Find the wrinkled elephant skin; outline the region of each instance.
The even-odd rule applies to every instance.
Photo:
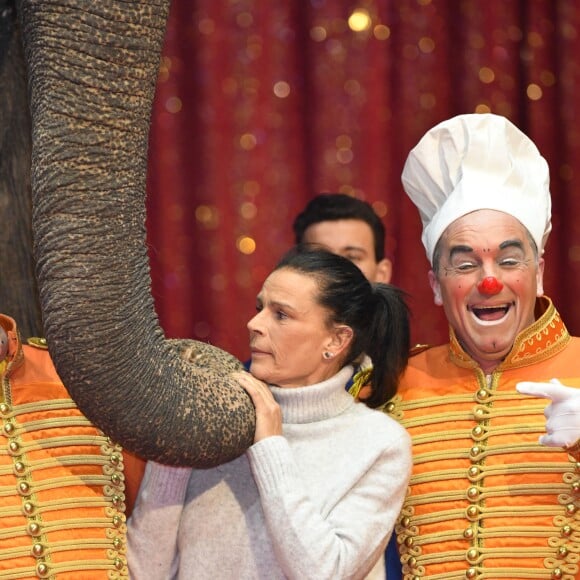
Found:
[[[156,1],[22,0],[17,3],[27,65],[32,126],[32,180],[34,256],[46,337],[58,372],[81,410],[111,437],[145,458],[172,464],[208,467],[235,458],[252,443],[255,420],[253,405],[243,390],[228,379],[228,373],[241,365],[235,358],[207,344],[167,341],[158,323],[153,302],[145,230],[145,188],[149,121],[169,2]]]

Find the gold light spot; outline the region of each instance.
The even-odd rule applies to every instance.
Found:
[[[580,246],[576,245],[574,245],[570,247],[569,252],[569,257],[570,261],[576,262],[580,262]]]
[[[219,224],[219,215],[216,208],[212,206],[204,205],[199,205],[195,211],[195,216],[197,221],[201,225],[206,229],[215,229]]]
[[[487,67],[482,67],[479,71],[479,77],[480,81],[486,84],[488,84],[492,83],[495,79],[495,74],[493,70],[491,68]]]
[[[198,24],[198,29],[201,34],[207,36],[211,34],[215,31],[215,24],[213,20],[209,18],[202,18]]]
[[[348,135],[342,134],[337,137],[335,141],[337,148],[348,148],[352,147],[352,140],[350,136]]]
[[[321,26],[316,26],[310,29],[310,37],[316,42],[320,42],[324,41],[327,37],[327,32],[325,28]]]
[[[176,96],[172,96],[174,97],[170,97],[166,100],[165,107],[167,111],[174,114],[180,112],[182,108],[182,102],[180,98]]]
[[[436,104],[436,96],[431,93],[424,93],[419,96],[419,103],[422,109],[427,110],[432,109]]]
[[[242,253],[246,255],[249,255],[255,252],[256,244],[254,239],[248,236],[242,236],[237,239],[236,244],[237,249]]]
[[[260,192],[261,188],[260,183],[256,181],[252,180],[248,180],[243,183],[242,189],[244,194],[250,196],[256,196]]]
[[[222,274],[216,274],[211,278],[210,283],[211,288],[216,291],[222,291],[226,289],[227,283],[226,277]]]
[[[369,13],[366,9],[358,8],[353,11],[348,19],[348,24],[350,29],[355,32],[359,32],[364,31],[370,29],[372,23]]]
[[[390,36],[391,32],[389,27],[385,25],[381,24],[378,25],[374,27],[374,36],[379,40],[387,40]]]
[[[527,39],[530,46],[535,48],[539,48],[543,46],[544,42],[542,37],[539,33],[535,32],[530,32]]]
[[[249,12],[241,12],[241,13],[237,15],[236,20],[237,24],[241,27],[243,28],[247,28],[253,24],[253,17],[251,13]]]
[[[290,86],[287,82],[283,81],[279,81],[274,84],[273,89],[274,94],[279,98],[285,98],[289,96],[290,92]]]
[[[475,109],[475,113],[489,113],[491,112],[491,108],[486,104],[481,103],[481,104],[476,105]]]
[[[433,52],[435,48],[435,43],[432,38],[428,37],[422,37],[419,41],[418,46],[420,51],[425,54],[428,54]]]
[[[243,150],[249,151],[255,148],[257,143],[256,137],[250,133],[244,133],[240,138],[240,145]]]
[[[337,152],[336,157],[338,162],[342,164],[346,164],[350,163],[353,159],[353,153],[351,149],[339,149]]]
[[[556,81],[555,75],[551,71],[545,70],[540,73],[540,78],[543,85],[547,87],[550,87],[554,85]]]
[[[383,218],[387,215],[388,211],[388,207],[387,206],[384,202],[380,201],[376,201],[371,204],[375,212],[379,217]]]
[[[257,208],[255,204],[251,202],[243,202],[241,205],[239,210],[242,217],[247,220],[252,219],[257,215]]]
[[[358,81],[354,79],[350,79],[345,82],[344,87],[346,93],[352,96],[356,95],[361,91],[361,87],[359,82]]]
[[[543,95],[543,92],[540,86],[534,83],[530,83],[532,84],[529,84],[526,91],[527,95],[530,100],[536,101],[541,99]]]

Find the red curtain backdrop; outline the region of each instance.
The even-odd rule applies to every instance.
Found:
[[[580,5],[573,0],[172,0],[151,128],[148,221],[153,290],[160,322],[168,337],[189,337],[215,344],[244,360],[248,356],[246,322],[255,312],[255,296],[272,266],[293,241],[291,227],[294,216],[314,194],[343,191],[369,201],[383,219],[388,232],[387,251],[394,263],[394,283],[408,291],[413,315],[413,342],[438,343],[446,340],[448,331],[441,308],[434,305],[427,279],[428,264],[420,240],[420,218],[401,188],[400,175],[407,154],[426,130],[442,120],[461,113],[492,112],[505,115],[533,139],[550,164],[554,230],[546,250],[545,292],[554,299],[571,331],[580,335],[580,311],[575,302],[580,293],[580,182],[574,171],[580,164],[580,88]]]

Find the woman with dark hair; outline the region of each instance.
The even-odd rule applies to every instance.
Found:
[[[135,510],[129,522],[129,564],[132,578],[317,578],[365,578],[384,551],[404,499],[411,467],[410,439],[398,423],[373,407],[380,407],[395,394],[398,377],[406,365],[409,349],[408,311],[400,291],[385,284],[371,285],[357,267],[347,259],[323,250],[293,251],[286,255],[267,278],[257,298],[257,313],[249,322],[251,357],[250,373],[241,372],[233,375],[251,397],[257,411],[254,443],[243,456],[221,466],[206,470],[148,464]],[[370,372],[371,393],[365,405],[351,397],[344,388],[352,373],[352,364],[365,353],[376,363]]]

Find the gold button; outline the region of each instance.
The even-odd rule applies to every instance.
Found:
[[[386,408],[387,413],[393,413],[393,412],[395,408],[395,404],[391,402],[390,402],[386,405],[385,409]]]
[[[551,578],[554,580],[559,580],[563,577],[563,573],[561,569],[560,568],[556,568],[552,571],[551,576]]]
[[[118,528],[123,524],[122,519],[121,517],[116,515],[116,516],[113,517],[113,525],[117,528]]]
[[[36,567],[36,572],[38,577],[40,578],[44,578],[48,577],[50,573],[50,569],[46,563],[38,563]]]
[[[20,453],[20,445],[15,441],[11,441],[8,446],[9,453],[13,456],[21,454]]]
[[[6,416],[10,414],[11,409],[9,405],[6,403],[0,403],[0,415]]]
[[[474,505],[467,507],[466,512],[467,518],[470,520],[476,520],[479,514],[479,510],[477,506]]]
[[[477,457],[481,454],[482,450],[479,446],[473,446],[470,450],[470,455],[472,458],[476,458]]]
[[[408,562],[407,562],[409,566],[414,567],[417,565],[417,561],[416,557],[412,556],[408,559]]]
[[[572,529],[570,525],[566,525],[562,528],[561,532],[563,536],[568,537],[572,534]]]
[[[27,533],[31,536],[35,537],[41,534],[41,526],[36,522],[30,522],[27,527]]]
[[[477,577],[477,573],[475,568],[469,568],[466,572],[466,579],[471,580],[476,578]]]
[[[35,510],[35,506],[32,502],[28,501],[23,504],[23,510],[25,514],[25,515],[29,516],[33,514]]]
[[[474,480],[480,475],[481,470],[479,466],[471,466],[468,470],[468,475],[469,479]]]
[[[569,515],[573,515],[576,513],[577,509],[575,505],[573,504],[567,504],[566,507],[566,514]]]
[[[117,465],[121,462],[121,457],[119,454],[115,453],[114,453],[110,455],[110,460],[112,464]]]
[[[479,426],[475,426],[472,430],[472,437],[476,439],[480,438],[484,433],[484,430],[482,426],[478,425]]]
[[[481,389],[477,392],[476,397],[478,401],[484,401],[489,397],[489,393],[484,389]]]
[[[467,551],[467,552],[466,556],[469,562],[474,562],[478,559],[479,555],[478,549],[472,548]]]
[[[16,461],[14,465],[14,473],[19,476],[26,472],[26,467],[24,463],[20,461]]]
[[[112,482],[114,486],[119,486],[119,485],[121,482],[121,478],[118,473],[114,473],[111,477],[111,482]]]
[[[33,556],[37,558],[41,557],[44,553],[44,547],[43,545],[39,543],[35,543],[32,547],[32,552]]]
[[[4,426],[4,431],[7,436],[11,436],[15,431],[15,427],[13,423],[9,422],[7,422]]]
[[[122,541],[119,537],[115,537],[117,538],[114,538],[113,543],[114,548],[118,550],[123,546],[123,542]]]
[[[473,501],[473,500],[477,499],[479,495],[479,491],[478,488],[474,487],[472,487],[468,489],[467,494],[468,498]]]
[[[414,543],[414,541],[412,537],[406,537],[404,542],[405,546],[410,547],[412,547]]]
[[[569,552],[566,546],[560,546],[558,549],[558,557],[561,558],[565,558],[568,554]]]
[[[468,528],[466,528],[463,533],[464,538],[471,540],[474,536],[475,534],[474,530],[470,527]]]
[[[410,525],[410,519],[408,516],[404,516],[401,521],[401,525],[406,528]]]
[[[475,417],[479,419],[484,417],[485,415],[485,411],[483,408],[479,407],[475,409],[474,413]]]
[[[124,566],[124,564],[123,560],[119,558],[115,558],[114,563],[115,568],[118,570],[122,570]]]
[[[20,481],[18,485],[18,490],[20,494],[25,496],[30,494],[30,486],[27,482],[23,481]]]
[[[573,493],[577,494],[580,493],[580,481],[576,481],[571,485]]]

